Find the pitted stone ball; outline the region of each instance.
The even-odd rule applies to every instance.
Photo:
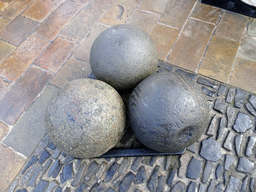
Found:
[[[160,152],[178,152],[182,150],[197,141],[204,132],[208,125],[209,119],[209,105],[199,86],[187,76],[177,73],[165,72],[152,75],[144,80],[135,88],[130,97],[129,104],[129,119],[131,127],[135,135],[141,143],[150,148]]]
[[[92,46],[90,54],[90,62],[91,68],[93,73],[96,78],[105,82],[109,84],[118,90],[121,90],[133,88],[140,82],[145,78],[151,75],[156,72],[158,64],[157,50],[155,45],[150,36],[145,32],[141,30],[134,26],[124,24],[122,25],[117,25],[109,28],[101,33],[95,40]]]
[[[121,138],[123,134],[125,125],[125,113],[124,104],[120,96],[116,90],[102,81],[90,79],[79,79],[70,82],[65,86],[49,104],[45,117],[46,128],[49,136],[54,145],[61,151],[73,157],[80,158],[93,158],[102,155],[116,145],[116,144]]]

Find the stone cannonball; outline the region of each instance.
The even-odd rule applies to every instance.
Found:
[[[103,154],[116,145],[116,144],[122,136],[125,125],[125,109],[123,101],[117,91],[109,85],[99,80],[87,79],[80,79],[69,82],[57,95],[49,104],[45,116],[46,129],[49,136],[54,145],[62,152],[76,158],[91,158],[99,156]]]
[[[129,120],[133,131],[135,135],[141,143],[150,148],[160,152],[166,152],[170,153],[179,152],[199,139],[204,132],[208,125],[209,119],[209,105],[199,86],[187,76],[176,73],[162,72],[153,75],[145,79],[135,88],[130,97],[129,104]]]
[[[156,72],[158,64],[157,50],[155,45],[150,36],[145,32],[141,30],[134,26],[125,24],[121,25],[117,25],[109,28],[101,33],[95,40],[92,46],[90,54],[90,62],[91,68],[93,73],[96,78],[105,82],[109,84],[118,90],[130,89],[134,87],[145,78],[151,75]]]

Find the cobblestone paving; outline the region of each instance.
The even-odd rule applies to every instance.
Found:
[[[200,192],[209,191],[223,192],[248,191],[252,192],[256,190],[256,183],[255,160],[256,150],[254,146],[256,142],[255,123],[256,125],[256,95],[250,93],[237,88],[225,85],[213,80],[205,78],[201,76],[186,72],[176,67],[161,62],[159,72],[164,71],[175,71],[179,73],[185,73],[197,82],[202,88],[208,99],[211,104],[211,118],[208,126],[205,132],[197,142],[187,148],[183,155],[153,156],[83,159],[75,159],[62,153],[52,144],[47,135],[42,140],[20,172],[7,189],[8,192],[15,191],[23,192],[30,191],[53,191],[57,192],[64,191],[75,191],[79,192],[86,191],[94,192],[105,191],[109,192],[120,191],[120,192],[127,191],[138,192],[143,191],[154,191],[161,192],[166,191],[175,192],[182,191],[191,192],[198,191]]]

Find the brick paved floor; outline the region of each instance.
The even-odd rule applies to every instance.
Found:
[[[0,137],[1,141],[0,146],[0,191],[4,191],[18,173],[45,134],[43,116],[46,104],[62,85],[73,79],[85,77],[90,73],[89,56],[91,45],[99,33],[113,25],[126,23],[135,25],[149,33],[157,46],[159,59],[187,70],[209,77],[226,84],[237,87],[256,94],[256,19],[251,18],[206,5],[202,4],[198,0],[58,0],[0,0]]]

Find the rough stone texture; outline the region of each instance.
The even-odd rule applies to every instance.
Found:
[[[227,104],[223,101],[219,99],[218,98],[215,102],[214,107],[214,109],[221,113],[225,113],[227,106]]]
[[[251,95],[249,99],[250,104],[251,103],[255,110],[256,110],[256,96],[255,95]]]
[[[216,179],[220,179],[219,178],[223,170],[223,166],[220,164],[218,164],[218,165],[215,172]]]
[[[200,175],[202,169],[202,165],[203,163],[197,159],[196,158],[192,158],[188,166],[187,173],[187,175],[186,176],[191,179],[197,180],[197,179]]]
[[[226,150],[231,151],[233,148],[233,139],[235,136],[234,132],[232,131],[231,130],[228,134],[228,136],[227,136],[223,145],[223,146]]]
[[[225,155],[225,167],[224,165],[225,170],[229,170],[229,168],[233,165],[235,158],[233,156],[229,155]]]
[[[187,76],[176,73],[164,72],[155,74],[147,78],[138,85],[133,91],[130,97],[129,104],[129,120],[133,131],[139,141],[148,147],[157,151],[166,152],[177,152],[194,143],[202,134],[207,126],[209,117],[209,106],[207,101],[197,84],[196,84]],[[154,100],[156,102],[150,102]]]
[[[139,169],[137,174],[133,181],[135,185],[136,184],[140,184],[145,182],[147,178],[146,171],[144,166],[141,166]]]
[[[210,125],[207,131],[207,135],[212,136],[216,134],[217,128],[219,123],[219,119],[215,114],[212,118]]]
[[[200,153],[201,156],[205,158],[205,159],[210,161],[214,161],[214,162],[219,160],[222,157],[221,148],[218,142],[217,142],[213,139],[211,137],[207,139],[202,141],[202,147]]]
[[[231,103],[234,99],[236,90],[234,87],[231,87],[228,92],[228,93],[226,97],[226,101],[227,103]]]
[[[240,154],[240,147],[243,139],[243,135],[242,134],[238,134],[235,138],[235,146],[236,152],[239,157]]]
[[[250,157],[251,156],[253,152],[252,151],[256,141],[256,138],[251,136],[250,136],[248,140],[248,142],[245,154],[246,154],[247,157]]]
[[[255,163],[247,159],[247,158],[242,157],[240,158],[239,159],[237,167],[237,171],[245,173],[251,173],[252,169],[253,170]]]
[[[212,163],[209,161],[207,161],[207,162],[204,169],[203,177],[202,182],[205,183],[207,182],[209,178],[212,171]]]
[[[112,87],[101,81],[88,79],[81,79],[72,81],[65,86],[52,101],[49,105],[45,118],[46,126],[49,136],[54,144],[59,150],[68,154],[71,156],[79,158],[89,158],[99,156],[103,154],[113,147],[119,140],[122,135],[125,124],[124,104],[120,96]]]
[[[108,83],[116,89],[120,90],[132,88],[136,86],[141,81],[148,76],[156,72],[158,64],[157,55],[157,50],[155,45],[149,35],[143,31],[134,26],[128,25],[118,25],[110,28],[101,33],[96,39],[93,44],[91,49],[90,58],[90,62],[92,71],[96,78],[103,81]]]
[[[246,176],[243,180],[241,187],[241,192],[246,192],[247,188],[248,180],[249,180],[249,176]]]
[[[253,125],[252,122],[251,118],[246,114],[242,113],[238,113],[238,116],[237,117],[234,125],[233,128],[236,132],[243,133],[249,129],[252,128]]]
[[[239,89],[237,89],[236,92],[235,101],[234,106],[240,108],[242,107],[244,99],[245,99],[246,95],[246,93]]]
[[[227,187],[225,191],[226,192],[233,192],[238,191],[240,184],[241,186],[241,181],[238,179],[232,176],[231,176]]]

